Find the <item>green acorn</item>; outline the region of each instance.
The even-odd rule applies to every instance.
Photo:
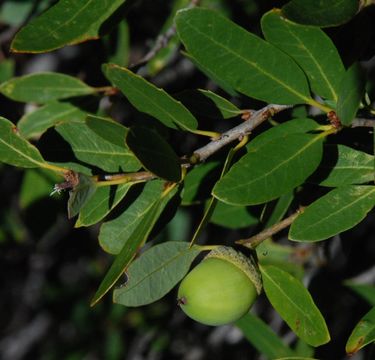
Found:
[[[230,247],[221,246],[216,249],[211,251],[183,280],[180,285],[178,292],[178,303],[184,312],[191,318],[203,324],[216,326],[231,323],[239,319],[248,312],[251,307],[260,293],[262,288],[260,273],[253,259],[247,257]]]

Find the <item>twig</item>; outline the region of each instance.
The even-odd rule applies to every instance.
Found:
[[[291,225],[294,220],[303,212],[304,208],[301,208],[291,215],[283,220],[253,236],[249,238],[236,241],[236,243],[242,245],[251,249],[255,249],[260,243],[282,230]]]
[[[250,134],[252,130],[273,115],[280,112],[293,106],[289,105],[281,105],[271,104],[253,113],[249,119],[243,123],[225,132],[217,139],[212,140],[211,142],[195,151],[194,152],[192,157],[193,163],[205,161],[207,158],[228,144],[234,141]]]
[[[352,127],[375,127],[375,119],[365,118],[355,118],[352,123]]]

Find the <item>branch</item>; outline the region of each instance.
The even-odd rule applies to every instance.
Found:
[[[248,120],[233,128],[225,132],[204,146],[194,151],[192,156],[189,158],[185,156],[181,158],[182,166],[186,168],[204,161],[225,146],[234,141],[239,140],[241,141],[244,137],[251,133],[252,130],[273,115],[287,109],[293,107],[290,105],[282,105],[270,104],[259,110],[252,113]],[[158,177],[149,171],[141,171],[143,172],[129,173],[109,174],[97,176],[93,176],[92,179],[96,182],[98,186],[108,186],[132,182],[149,181]],[[72,171],[67,171],[64,175],[66,181],[60,184],[56,184],[51,195],[55,193],[59,193],[61,190],[70,189],[76,187],[78,184],[76,180],[79,177]]]
[[[243,239],[236,241],[236,243],[244,246],[251,249],[255,249],[260,243],[277,233],[284,229],[292,224],[295,219],[303,212],[304,208],[301,208],[287,218],[274,225],[247,239]]]

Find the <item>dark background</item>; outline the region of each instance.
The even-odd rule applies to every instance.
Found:
[[[112,304],[110,294],[95,308],[90,308],[89,303],[112,260],[97,243],[98,226],[74,230],[74,220],[67,220],[66,207],[67,194],[43,198],[24,208],[20,207],[19,198],[23,175],[21,170],[0,164],[0,358],[6,360],[33,359],[128,359],[132,360],[145,359],[263,359],[232,325],[215,328],[201,325],[188,319],[177,307],[175,290],[159,302],[140,308],[127,308]],[[319,244],[313,249],[322,262],[306,268],[309,289],[327,321],[333,339],[330,343],[317,349],[315,357],[319,359],[345,359],[344,346],[352,329],[371,306],[343,284],[343,280],[358,277],[374,284],[375,274],[375,215],[373,210],[366,219],[354,229]],[[76,76],[93,86],[108,85],[100,71],[101,64],[107,61],[110,52],[107,45],[115,40],[116,32],[111,33],[104,41],[94,41],[40,55],[13,55],[8,52],[10,41],[21,24],[33,16],[34,12],[19,13],[19,19],[9,14],[9,7],[34,1],[3,1],[0,6],[0,60],[14,59],[16,76],[38,71],[57,71]],[[147,53],[169,14],[171,1],[136,1],[126,14],[130,31],[130,63],[135,62]],[[351,24],[327,31],[334,40],[347,65],[356,59],[363,60],[371,79],[373,72],[373,32],[371,21],[355,18]],[[182,57],[177,55],[170,65],[152,80],[172,93],[188,88],[208,88],[221,92],[191,65],[186,65]],[[234,21],[252,32],[259,33],[259,19],[264,12],[286,2],[237,0],[233,1],[216,1]],[[202,214],[202,206],[193,206],[179,211],[173,220],[154,241],[169,240],[189,240]],[[287,342],[295,342],[295,338],[267,303],[265,297],[261,296],[254,309]],[[204,232],[201,241],[229,243],[243,234],[210,224]],[[0,114],[16,123],[25,111],[25,106],[0,96]],[[133,111],[123,98],[113,99],[112,116],[121,121]],[[359,146],[372,150],[372,135],[368,129],[356,131],[355,138]],[[196,139],[175,140],[176,151],[182,154],[197,146]],[[369,346],[351,359],[373,359],[375,355],[374,347]],[[234,100],[240,106],[257,108],[260,104],[242,98]],[[278,242],[287,243],[286,233],[277,235]],[[366,16],[375,21],[371,9]],[[253,233],[257,229],[249,229],[245,234]],[[371,82],[368,87],[371,94],[373,86]],[[38,2],[47,6],[50,1]]]

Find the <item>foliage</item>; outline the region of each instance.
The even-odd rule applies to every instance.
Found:
[[[21,26],[10,45],[12,55],[0,62],[0,93],[11,103],[26,103],[33,111],[0,117],[0,163],[24,169],[25,174],[19,192],[21,206],[25,208],[50,194],[55,198],[68,191],[68,217],[76,218],[75,227],[99,226],[98,242],[103,250],[115,257],[97,288],[90,305],[97,305],[125,273],[129,279],[123,286],[114,290],[114,302],[131,308],[155,302],[167,294],[186,274],[194,260],[200,253],[222,244],[236,246],[257,256],[264,284],[264,292],[270,304],[305,346],[288,345],[258,316],[249,314],[235,323],[253,346],[268,358],[312,358],[314,349],[330,341],[328,321],[303,282],[313,263],[312,259],[317,250],[364,220],[375,206],[374,166],[374,142],[368,128],[374,128],[373,80],[361,67],[361,55],[374,49],[364,48],[347,57],[337,46],[341,30],[354,28],[358,17],[370,16],[373,7],[354,1],[291,1],[281,7],[262,12],[260,22],[261,34],[238,25],[225,1],[173,1],[173,8],[153,48],[141,59],[135,59],[128,44],[128,20],[136,1],[79,1],[61,0],[51,6],[45,2],[46,12],[34,7],[38,14]],[[77,75],[54,71],[17,74],[11,64],[21,56],[58,51],[92,40],[98,41],[112,50],[101,56],[97,69],[100,86],[91,85]],[[192,230],[189,244],[184,236],[163,242],[162,234],[184,209],[194,210],[198,205],[203,214]],[[346,345],[346,352],[352,354],[375,340],[373,308],[354,327]],[[192,82],[187,85],[160,86],[163,73],[175,72],[178,63],[185,63],[201,79],[210,81],[211,89],[200,89]],[[223,228],[235,238],[207,240],[201,233],[213,223]],[[304,246],[309,246],[311,257],[295,260]],[[289,225],[288,241],[274,242]],[[362,132],[358,142],[357,129]]]

